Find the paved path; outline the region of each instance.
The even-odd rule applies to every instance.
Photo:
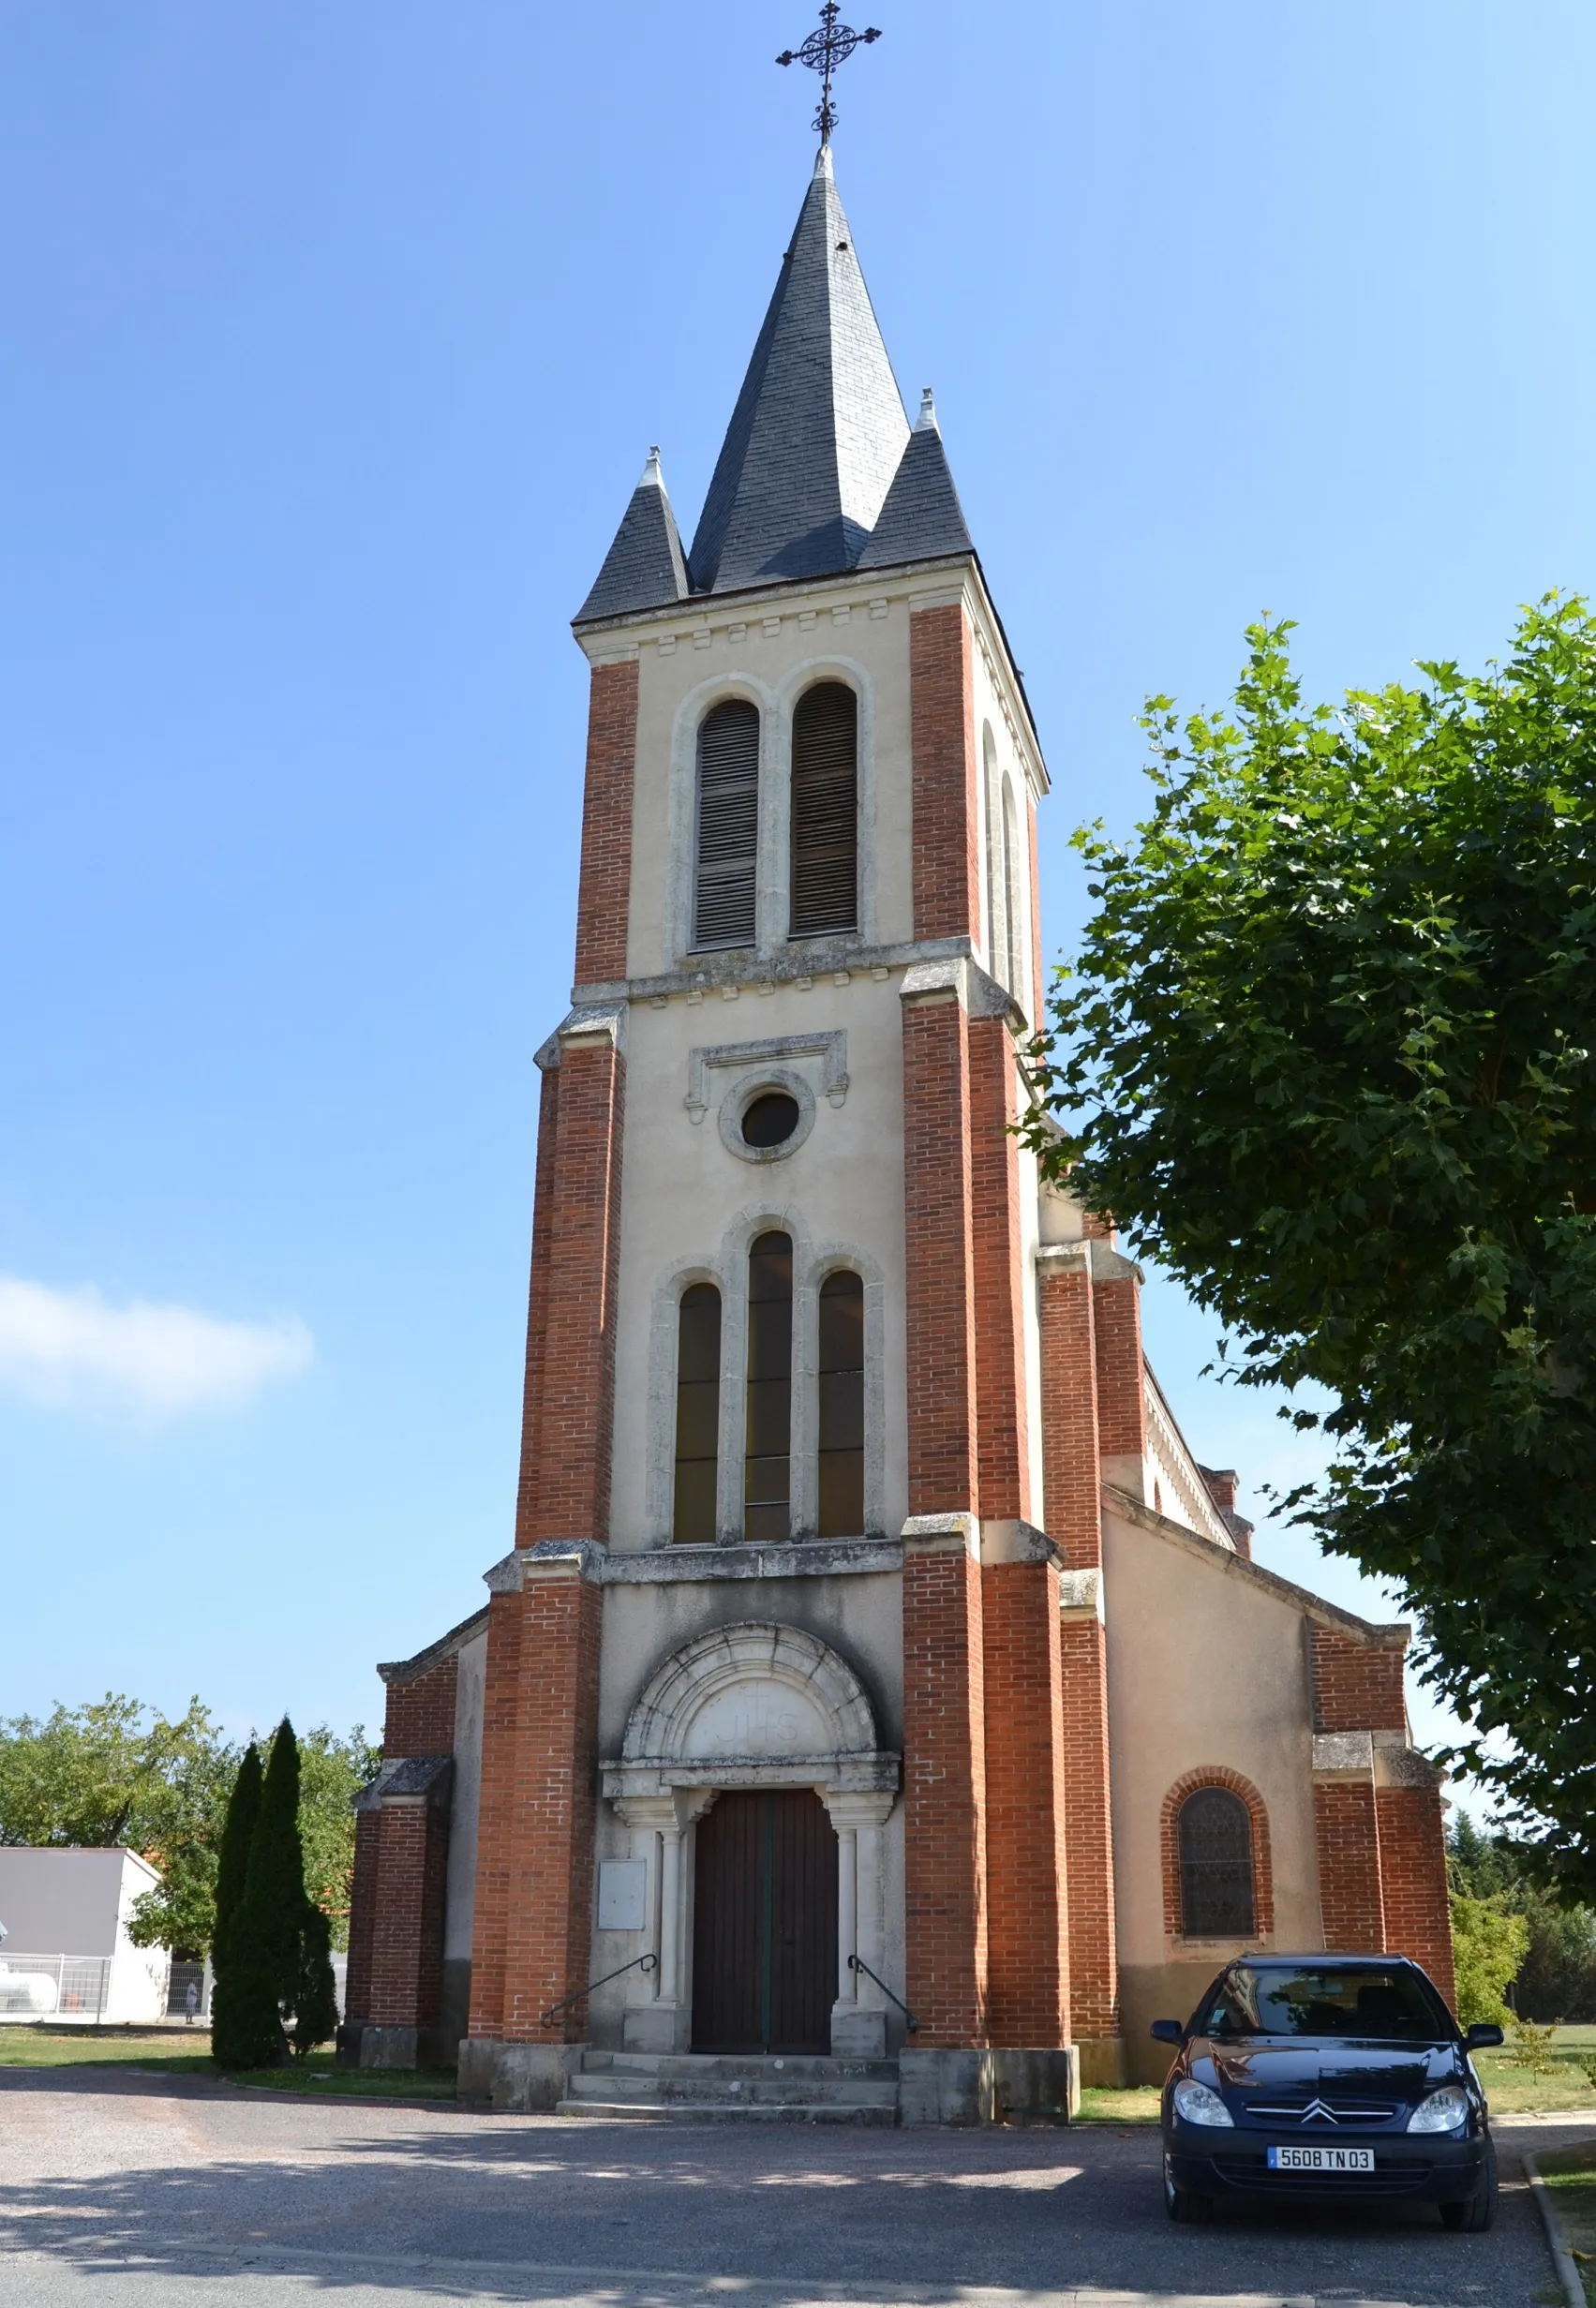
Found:
[[[1231,2214],[1207,2229],[1174,2229],[1161,2212],[1156,2135],[1147,2129],[969,2134],[651,2126],[500,2118],[362,2103],[304,2103],[98,2070],[0,2072],[0,2297],[11,2308],[407,2308],[447,2300],[592,2303],[592,2308],[660,2308],[746,2301],[749,2308],[903,2304],[918,2308],[1542,2308],[1558,2295],[1535,2212],[1518,2173],[1516,2145],[1554,2146],[1558,2129],[1501,2130],[1504,2207],[1486,2237],[1452,2236],[1427,2212]]]

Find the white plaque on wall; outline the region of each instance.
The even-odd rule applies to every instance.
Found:
[[[639,1860],[610,1860],[598,1863],[598,1928],[638,1932],[646,1928],[646,1901],[647,1862]]]

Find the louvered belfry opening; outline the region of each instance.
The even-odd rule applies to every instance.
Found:
[[[759,718],[757,707],[744,699],[730,699],[712,708],[699,727],[697,753],[697,819],[694,946],[700,948],[751,945],[754,942],[758,826]]]
[[[1188,1937],[1248,1937],[1255,1931],[1251,1820],[1246,1806],[1234,1793],[1220,1787],[1201,1787],[1182,1803],[1176,1823],[1180,1869],[1182,1932]]]
[[[796,937],[855,930],[858,925],[858,705],[854,691],[839,681],[823,681],[810,688],[798,703],[793,728],[791,803],[791,903],[789,934]]]
[[[687,1288],[679,1302],[674,1515],[673,1539],[679,1543],[709,1544],[715,1541],[719,1438],[722,1295],[713,1284],[698,1283]]]

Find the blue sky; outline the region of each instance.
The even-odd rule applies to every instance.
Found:
[[[586,680],[567,630],[652,441],[686,527],[696,510],[811,164],[813,82],[769,62],[810,27],[808,0],[563,10],[528,1],[7,0],[0,38],[0,1526],[7,1623],[0,1714],[126,1688],[171,1708],[199,1690],[231,1725],[380,1716],[373,1660],[405,1654],[478,1605],[480,1571],[510,1544],[532,1176],[536,1048],[566,1006]],[[1055,782],[1043,830],[1048,946],[1066,941],[1083,901],[1066,836],[1083,816],[1128,826],[1141,801],[1137,704],[1148,689],[1213,700],[1234,678],[1243,624],[1263,607],[1300,618],[1299,663],[1318,691],[1380,682],[1437,653],[1477,663],[1502,645],[1518,602],[1591,580],[1595,17],[1572,0],[1006,5],[874,1],[887,36],[843,76],[838,179],[906,397],[932,382],[963,501],[1035,701]],[[1260,1480],[1301,1462],[1265,1407],[1199,1380],[1210,1330],[1166,1288],[1152,1289],[1147,1329],[1163,1380],[1201,1454]],[[1261,1559],[1357,1604],[1358,1582],[1299,1539],[1264,1537]]]

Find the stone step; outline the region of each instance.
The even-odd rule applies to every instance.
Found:
[[[752,2122],[843,2124],[891,2128],[899,2122],[895,2094],[890,2105],[767,2104],[716,2100],[630,2101],[570,2098],[559,2102],[556,2113],[576,2119],[661,2123],[702,2123]]]
[[[655,2077],[672,2077],[697,2081],[794,2079],[876,2080],[897,2084],[899,2062],[841,2059],[819,2055],[747,2055],[670,2054],[596,2050],[589,2048],[582,2052],[580,2073]]]
[[[652,2078],[624,2075],[578,2072],[571,2077],[567,2096],[588,2102],[616,2104],[695,2102],[737,2107],[753,2106],[896,2107],[899,2088],[895,2079],[775,2077],[719,2081],[674,2077]]]

